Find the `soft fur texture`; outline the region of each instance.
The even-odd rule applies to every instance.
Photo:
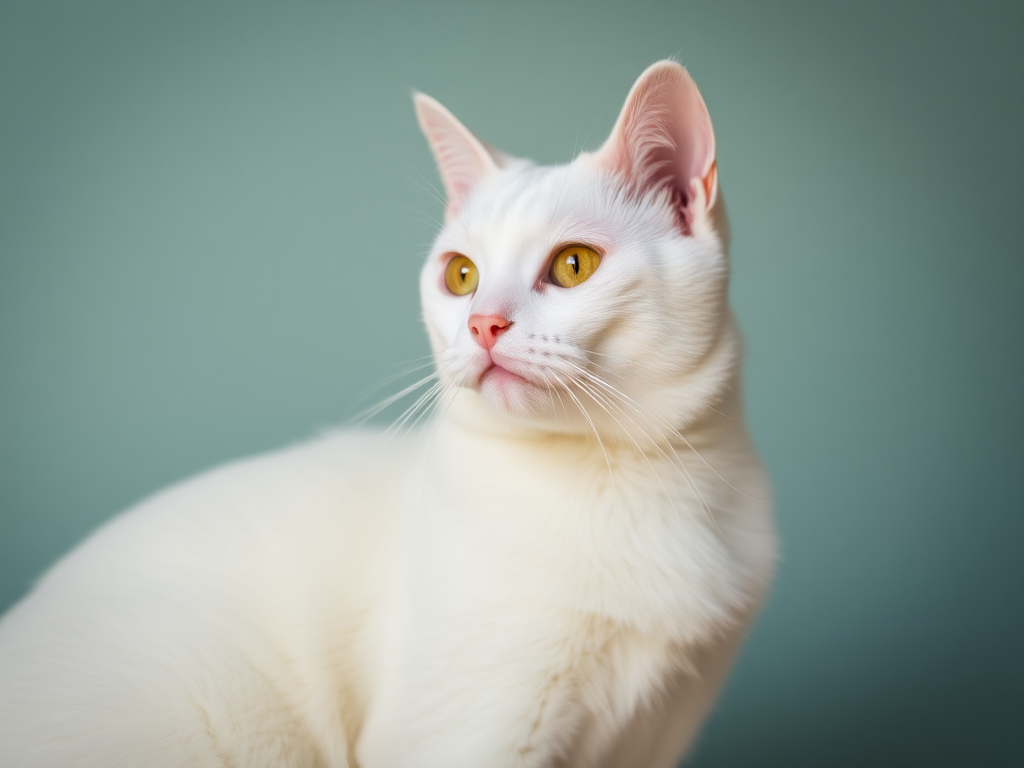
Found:
[[[223,467],[153,497],[105,526],[49,571],[35,590],[0,621],[0,766],[326,766],[468,768],[547,766],[674,766],[693,738],[769,585],[775,553],[767,483],[743,424],[738,392],[739,338],[727,305],[727,239],[710,120],[698,91],[682,66],[661,61],[639,78],[606,145],[561,167],[538,167],[483,145],[436,101],[417,94],[417,113],[440,167],[448,198],[446,222],[421,274],[424,315],[438,367],[437,381],[418,404],[439,403],[433,418],[401,440],[357,430]],[[547,276],[553,253],[566,244],[587,244],[603,257],[592,278],[573,288],[557,287]],[[444,270],[453,252],[469,256],[480,271],[477,291],[460,297],[445,289]],[[489,350],[475,340],[467,324],[479,314],[510,322]]]

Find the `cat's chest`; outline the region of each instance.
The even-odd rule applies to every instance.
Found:
[[[567,609],[647,631],[666,631],[671,635],[705,630],[709,615],[696,610],[702,604],[717,604],[716,593],[729,590],[728,550],[689,481],[666,461],[567,440],[515,443],[451,430],[440,434],[424,463],[424,481],[412,498],[419,509],[410,520],[417,556],[433,579],[461,582],[472,573],[472,588],[482,600],[504,599]]]

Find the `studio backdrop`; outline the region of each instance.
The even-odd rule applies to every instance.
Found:
[[[44,569],[101,522],[158,489],[218,463],[298,441],[338,424],[399,386],[376,384],[428,352],[418,306],[417,273],[442,213],[432,159],[413,118],[412,88],[437,96],[476,133],[507,152],[554,164],[603,142],[631,83],[652,61],[672,56],[687,66],[704,94],[717,132],[720,178],[733,226],[731,295],[747,344],[744,392],[754,435],[772,477],[782,545],[779,579],[690,764],[697,766],[1004,766],[1024,764],[1024,504],[1024,300],[1024,4],[1014,3],[606,2],[443,2],[426,3],[3,3],[0,7],[0,609],[20,598]]]

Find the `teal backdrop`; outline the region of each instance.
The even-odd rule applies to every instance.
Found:
[[[417,270],[442,209],[429,190],[438,180],[409,102],[413,87],[436,96],[490,143],[543,162],[560,162],[603,141],[635,76],[659,57],[674,56],[689,67],[705,95],[718,133],[720,174],[734,230],[732,299],[748,341],[745,391],[753,431],[773,478],[783,553],[777,584],[693,758],[693,766],[1024,766],[1024,86],[1024,3],[598,2],[260,3],[0,2],[0,610],[21,597],[40,573],[97,525],[148,494],[214,464],[302,439],[351,416],[365,390],[428,351],[417,308]]]

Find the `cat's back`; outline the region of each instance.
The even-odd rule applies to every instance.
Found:
[[[0,761],[1,765],[120,764],[104,745],[138,744],[131,752],[137,764],[221,763],[221,756],[258,755],[260,764],[316,764],[332,744],[343,744],[341,714],[363,696],[359,672],[373,643],[368,634],[391,571],[409,449],[368,432],[343,434],[225,466],[159,493],[106,525],[50,570],[31,594],[0,621]],[[331,711],[334,721],[321,721],[319,712]]]

